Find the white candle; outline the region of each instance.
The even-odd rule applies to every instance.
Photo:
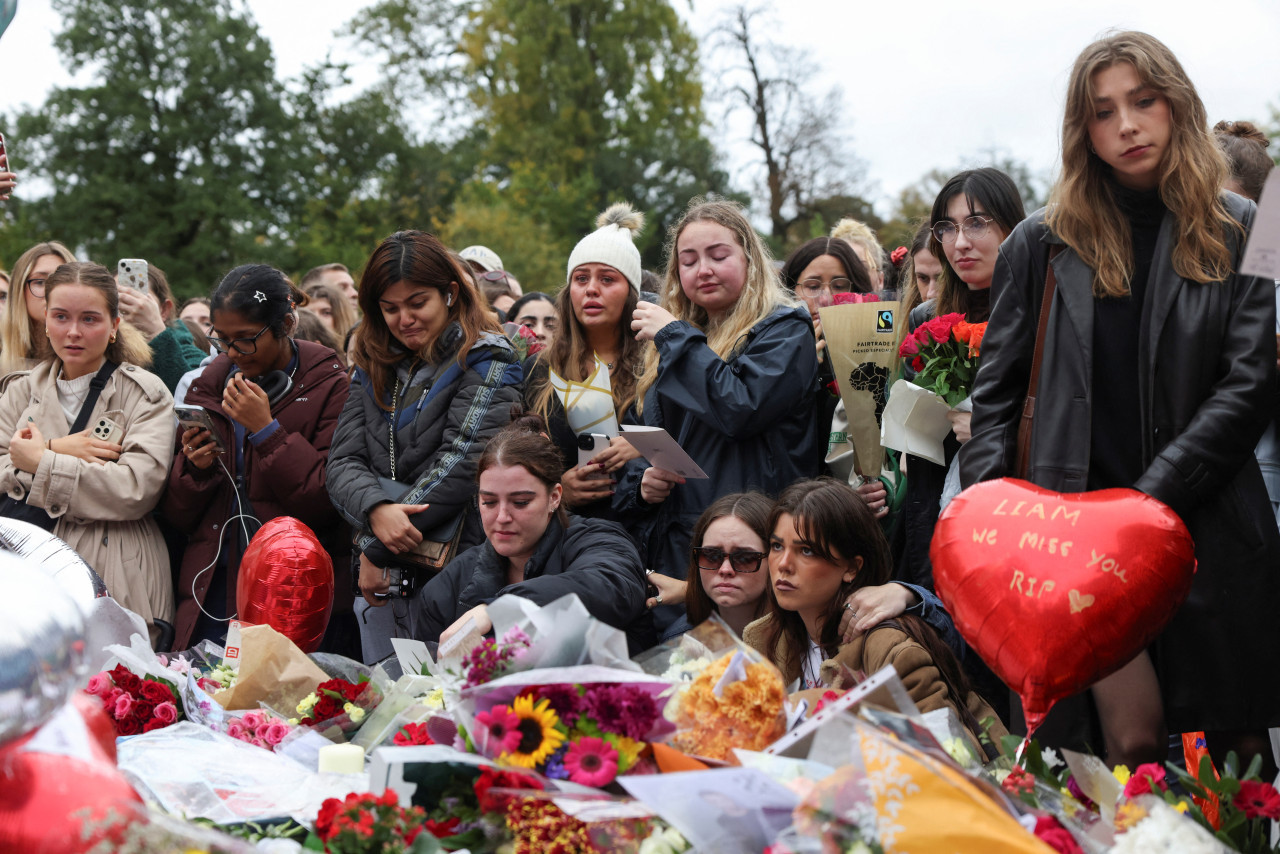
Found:
[[[360,746],[352,744],[335,744],[319,748],[318,754],[319,772],[329,772],[351,774],[358,774],[364,772],[364,751]]]

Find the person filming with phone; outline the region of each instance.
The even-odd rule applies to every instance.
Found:
[[[40,335],[46,338],[53,354],[29,370],[13,374],[0,401],[0,513],[37,524],[67,543],[102,577],[114,600],[143,617],[152,628],[152,642],[160,635],[154,621],[172,619],[173,595],[167,550],[151,512],[161,497],[173,447],[172,398],[160,380],[144,368],[151,355],[139,332],[121,321],[117,288],[111,273],[100,265],[81,262],[60,264],[42,283],[45,319]]]
[[[266,265],[242,265],[229,272],[211,296],[211,345],[220,353],[191,384],[179,413],[180,443],[169,473],[164,518],[190,535],[178,577],[174,649],[186,649],[203,638],[221,640],[234,613],[240,556],[259,526],[278,516],[293,516],[311,528],[332,556],[340,578],[350,551],[340,518],[330,502],[326,488],[328,451],[348,390],[347,374],[332,348],[291,338],[296,322],[289,282],[282,272]]]

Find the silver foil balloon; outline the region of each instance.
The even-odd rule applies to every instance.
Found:
[[[0,601],[0,745],[40,727],[61,708],[71,693],[82,685],[85,674],[84,619],[80,608],[55,580],[36,572],[29,562],[12,554],[0,553],[0,590],[5,594]]]
[[[0,517],[0,549],[16,554],[30,566],[51,579],[79,605],[82,612],[87,614],[92,609],[93,599],[108,596],[108,591],[100,576],[67,544],[49,532],[28,523]]]

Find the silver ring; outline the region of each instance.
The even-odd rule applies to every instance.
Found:
[[[663,604],[663,600],[661,594],[658,594],[655,598],[655,603],[660,605]]]
[[[645,575],[647,576],[651,575],[654,571],[651,569],[645,569]]]
[[[848,611],[856,618],[857,614],[852,607],[851,603],[845,602],[844,608]]]

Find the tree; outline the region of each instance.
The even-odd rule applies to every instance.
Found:
[[[593,228],[594,217],[612,201],[628,201],[647,214],[649,224],[637,241],[647,266],[660,264],[663,233],[693,194],[726,192],[728,183],[706,134],[696,41],[666,0],[483,0],[463,40],[474,80],[471,94],[489,138],[485,159],[489,165],[481,177],[513,208],[547,224],[557,255],[564,258],[578,239]]]
[[[179,291],[206,290],[234,263],[265,255],[282,236],[278,223],[288,221],[287,172],[290,155],[278,142],[290,136],[291,119],[282,107],[283,90],[275,78],[272,52],[243,7],[233,0],[168,0],[154,4],[133,0],[55,0],[54,7],[66,24],[55,41],[67,67],[74,73],[91,72],[88,85],[55,89],[42,107],[17,117],[17,134],[24,142],[27,173],[50,181],[54,194],[31,207],[38,228],[105,262],[123,256],[143,256],[167,270]]]
[[[761,158],[760,196],[766,200],[773,241],[786,244],[791,227],[812,217],[820,200],[854,196],[862,172],[858,160],[843,146],[847,135],[842,127],[843,95],[837,86],[818,99],[804,89],[803,79],[812,73],[812,64],[801,51],[759,38],[759,28],[768,24],[761,9],[740,5],[731,9],[725,21],[711,34],[718,53],[734,58],[732,64],[722,71],[722,93],[732,111],[746,110],[751,122],[750,140]]]

